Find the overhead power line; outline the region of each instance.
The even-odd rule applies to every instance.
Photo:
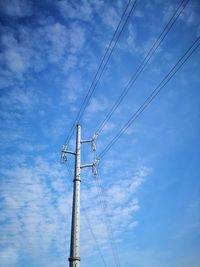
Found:
[[[142,62],[132,76],[128,83],[123,90],[117,100],[111,108],[105,118],[100,125],[96,132],[98,135],[102,132],[104,127],[120,104],[123,100],[137,79],[143,71],[146,66],[159,47],[161,43],[165,38],[178,18],[181,14],[190,0],[183,0],[177,8],[167,24],[166,25],[161,33],[150,49]]]
[[[110,219],[107,215],[106,217],[106,209],[107,211],[106,203],[103,196],[103,192],[104,192],[100,182],[99,175],[94,175],[94,179],[98,194],[98,197],[101,205],[103,218],[103,222],[106,227],[106,230],[109,241],[112,251],[112,253],[115,265],[118,267],[122,266],[121,265],[119,255],[117,249],[116,244],[113,237],[113,230],[111,224]]]
[[[98,251],[103,263],[104,267],[108,267],[107,266],[104,255],[103,254],[100,247],[94,232],[91,225],[89,218],[85,209],[83,209],[84,213],[83,213],[87,224],[93,238],[95,242],[97,250]]]
[[[104,200],[103,194],[103,190],[101,185],[100,180],[98,175],[93,175],[97,191],[100,204],[101,204],[103,218],[103,222],[106,228],[107,235],[109,243],[110,244],[113,257],[115,265],[118,267],[122,266],[120,264],[120,262],[119,257],[114,240],[113,239],[112,232],[112,228],[110,222],[105,213],[106,209],[106,204]],[[85,209],[82,209],[84,213],[84,216],[86,220],[86,222],[96,245],[97,250],[102,260],[105,267],[107,266],[106,262],[98,242],[94,232],[91,225],[89,218]],[[72,172],[68,164],[67,165],[67,169],[70,177],[74,177],[73,176]]]
[[[169,72],[162,80],[158,85],[146,99],[143,103],[138,109],[130,118],[117,134],[105,148],[99,155],[98,158],[100,159],[104,157],[105,155],[117,141],[123,134],[132,124],[141,114],[148,106],[160,92],[167,84],[180,69],[184,64],[192,55],[200,45],[200,35],[192,44],[183,55],[172,68]]]
[[[76,117],[71,127],[65,143],[69,143],[70,140],[73,134],[73,131],[75,127],[77,122],[79,122],[82,117],[87,106],[93,94],[102,75],[113,52],[114,49],[121,35],[130,16],[136,4],[137,0],[131,1],[133,0],[129,0],[122,15],[115,31],[110,42],[102,59],[94,77],[87,93],[83,101]]]
[[[103,219],[103,222],[106,228],[106,231],[108,239],[111,249],[114,262],[117,267],[121,267],[120,262],[118,252],[114,241],[112,233],[112,229],[111,224],[109,219],[106,215],[105,212],[107,208],[106,209],[106,204],[103,195],[103,190],[101,185],[100,180],[98,175],[93,175],[97,191],[99,200],[101,206]],[[98,242],[94,232],[91,225],[90,221],[85,209],[83,209],[85,218],[92,236],[96,245],[97,251],[98,251],[101,258],[105,267],[107,266],[106,262]],[[68,164],[67,165],[67,169],[70,177],[74,177],[73,176],[72,172]]]

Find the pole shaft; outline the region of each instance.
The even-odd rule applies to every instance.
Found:
[[[76,146],[75,167],[74,179],[73,196],[72,212],[71,231],[71,237],[70,252],[69,263],[69,267],[79,267],[80,265],[80,254],[79,250],[80,246],[80,181],[81,183],[80,176],[80,166],[81,138],[81,127],[78,123],[77,127],[76,140]]]

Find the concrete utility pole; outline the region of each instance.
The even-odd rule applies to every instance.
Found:
[[[69,262],[69,267],[79,267],[80,265],[80,184],[81,180],[80,173],[82,168],[91,167],[94,174],[96,174],[96,164],[99,162],[95,160],[92,164],[89,164],[81,165],[81,144],[91,142],[93,151],[94,150],[96,150],[96,137],[98,136],[92,136],[94,137],[90,140],[81,140],[81,128],[80,124],[77,124],[76,141],[76,148],[75,152],[67,150],[66,151],[67,145],[65,144],[62,148],[62,152],[61,156],[63,161],[67,161],[67,159],[66,154],[70,154],[75,155],[75,163],[74,178],[73,183],[74,181],[73,192],[72,214],[71,227],[71,234],[70,253],[70,257],[68,258]]]
[[[72,217],[71,228],[71,242],[70,249],[69,266],[72,267],[79,267],[80,259],[80,251],[79,253],[80,247],[80,181],[81,183],[80,176],[80,159],[81,153],[80,155],[81,149],[81,126],[77,124],[76,146],[75,163],[74,181],[73,179],[74,184],[73,193]]]

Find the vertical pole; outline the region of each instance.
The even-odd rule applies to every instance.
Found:
[[[75,169],[74,178],[73,183],[74,181],[73,194],[72,214],[71,229],[71,237],[70,252],[69,263],[69,267],[79,267],[80,265],[80,256],[79,252],[80,242],[80,181],[81,183],[80,176],[80,161],[81,141],[81,127],[78,123],[77,127],[76,140],[76,148],[75,165]]]

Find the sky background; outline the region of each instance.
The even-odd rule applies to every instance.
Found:
[[[0,267],[61,267],[68,266],[72,192],[72,178],[69,174],[66,165],[60,164],[60,151],[80,107],[127,3],[122,0],[75,1],[55,0],[32,1],[24,0],[0,0],[0,109],[0,146],[1,150],[0,161],[1,168],[0,187]],[[94,177],[89,169],[82,171],[81,214],[81,266],[116,267],[108,235],[113,239],[115,252],[118,256],[118,267],[200,267],[200,167],[199,163],[200,151],[200,126],[199,122],[200,110],[200,63],[200,48],[192,56],[151,104],[117,142],[105,156],[98,167],[98,181],[101,185],[102,197],[100,200]],[[128,81],[137,68],[181,1],[175,0],[138,0],[135,9],[131,15],[81,120],[83,139],[91,138]],[[103,130],[97,141],[97,155],[101,152],[160,81],[200,34],[200,1],[191,0],[149,63]],[[91,163],[93,156],[89,144],[82,144],[82,163]],[[68,147],[73,151],[75,144],[75,131]],[[73,172],[73,156],[69,156],[68,165]],[[104,263],[97,247],[98,243],[106,263]],[[104,224],[105,219],[109,227],[109,232]],[[91,228],[96,238],[96,243],[91,232]]]

